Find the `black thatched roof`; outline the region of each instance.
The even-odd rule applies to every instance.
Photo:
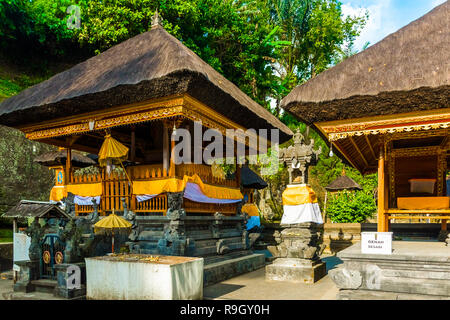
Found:
[[[345,175],[339,177],[333,181],[328,185],[324,188],[328,191],[332,191],[351,190],[362,190],[362,189],[359,184],[349,177]]]
[[[241,185],[245,188],[258,189],[262,189],[267,187],[268,185],[260,176],[248,167],[248,166],[244,165],[241,169]]]
[[[411,23],[360,53],[349,58],[296,88],[282,100],[280,106],[309,125],[319,122],[393,114],[450,107],[450,80],[448,64],[450,60],[450,3],[447,1],[417,20]]]
[[[61,151],[48,152],[40,155],[34,159],[34,161],[44,166],[49,167],[59,165],[65,165],[67,157],[67,150],[59,150]],[[72,165],[75,167],[84,168],[96,164],[96,161],[95,161],[89,157],[76,152],[72,151],[71,156]]]
[[[21,200],[18,204],[3,215],[3,217],[14,218],[26,218],[30,217],[43,218],[60,218],[71,219],[71,216],[65,213],[65,211],[59,207],[55,203],[35,201],[25,200]]]
[[[168,33],[161,26],[156,25],[149,31],[136,36],[113,47],[108,50],[73,67],[4,101],[0,106],[0,124],[14,127],[21,125],[31,124],[121,105],[144,101],[149,99],[187,93],[245,128],[280,128],[280,141],[287,141],[292,135],[292,131],[268,111],[246,95],[235,85],[221,75],[173,36]]]

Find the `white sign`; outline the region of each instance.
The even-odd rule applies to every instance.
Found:
[[[392,232],[361,232],[361,252],[365,254],[392,254],[392,239],[393,237]]]
[[[27,234],[21,233],[14,233],[13,236],[13,260],[14,262],[19,261],[24,261],[29,260],[29,249],[31,242],[31,238],[26,235]],[[20,267],[15,264],[14,263],[13,270],[18,271],[20,271]]]

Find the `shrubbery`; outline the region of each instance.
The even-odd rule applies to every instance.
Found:
[[[361,223],[373,216],[377,209],[375,200],[372,194],[364,191],[358,191],[356,192],[342,192],[336,195],[332,195],[327,205],[327,215],[331,218],[332,222],[341,223]]]

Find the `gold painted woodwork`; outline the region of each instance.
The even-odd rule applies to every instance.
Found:
[[[172,119],[177,117],[181,117],[195,121],[201,121],[203,126],[217,130],[224,135],[226,134],[226,129],[240,129],[247,130],[189,95],[185,94],[180,96],[174,96],[163,99],[154,99],[139,103],[110,108],[100,111],[62,118],[35,125],[16,127],[24,132],[27,138],[31,140],[39,140],[48,139],[61,136],[81,134],[94,131],[103,130],[119,126],[127,125],[163,119]],[[92,131],[88,124],[93,121],[95,123]],[[261,137],[265,143],[271,143]],[[234,139],[240,141],[238,137]]]
[[[319,129],[330,141],[334,141],[346,138],[352,136],[373,135],[405,132],[422,131],[450,128],[450,108],[443,109],[391,115],[351,119],[317,123],[315,124]]]

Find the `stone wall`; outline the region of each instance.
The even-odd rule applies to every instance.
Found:
[[[361,240],[361,223],[325,223],[324,226],[324,231],[323,242],[326,246],[324,250],[324,254],[333,254],[338,252],[344,249]]]
[[[377,231],[377,223],[325,223],[324,227],[323,242],[326,246],[324,250],[324,254],[334,254],[344,249],[361,240],[361,232],[373,232]],[[394,234],[395,240],[408,240],[437,238],[441,228],[441,223],[391,223],[391,230]],[[277,244],[275,239],[280,237],[280,233],[282,229],[278,224],[270,224],[268,223],[263,225],[263,228],[260,240],[257,242],[258,250],[268,249],[272,246],[276,246]]]
[[[12,269],[13,259],[13,245],[12,241],[7,243],[0,243],[0,272],[10,270]]]

